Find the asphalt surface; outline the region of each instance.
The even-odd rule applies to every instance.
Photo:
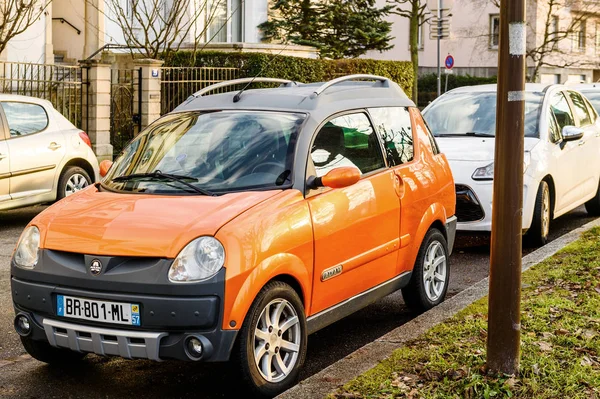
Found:
[[[158,398],[172,397],[183,398],[235,398],[247,395],[232,364],[199,364],[179,362],[168,362],[130,361],[114,358],[103,358],[93,355],[88,356],[83,363],[69,369],[54,369],[27,357],[12,326],[13,312],[10,298],[9,275],[9,261],[15,244],[23,228],[44,207],[33,207],[20,210],[0,212],[0,398],[123,398],[127,397]],[[395,293],[346,318],[310,336],[308,344],[308,354],[301,378],[306,378],[415,317],[404,305],[400,293]],[[489,236],[459,235],[454,254],[451,258],[451,275],[449,295],[453,295],[472,285],[488,275],[489,261]],[[553,222],[551,240],[592,220],[581,207]],[[525,254],[535,248],[524,248]]]

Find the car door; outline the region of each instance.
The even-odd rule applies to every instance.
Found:
[[[6,141],[7,136],[4,122],[0,113],[0,203],[10,200],[10,194],[9,190],[10,186],[10,170],[9,166],[10,160],[9,156],[7,140]]]
[[[550,173],[553,177],[555,185],[555,213],[559,213],[566,208],[580,199],[583,196],[582,185],[585,180],[580,170],[581,166],[579,150],[580,145],[578,141],[572,141],[566,142],[562,141],[562,129],[566,126],[575,126],[576,122],[572,111],[564,92],[560,91],[551,95],[550,102],[550,107],[548,116],[549,132],[549,138],[555,144],[552,150],[552,155],[550,161],[547,166]]]
[[[584,132],[584,136],[579,142],[576,150],[581,167],[579,173],[583,175],[582,188],[582,196],[586,198],[591,198],[596,193],[598,186],[598,171],[600,168],[600,160],[598,157],[597,136],[597,129],[593,122],[584,99],[579,93],[572,91],[568,91],[577,124]]]
[[[314,138],[308,161],[307,176],[324,176],[328,171],[341,166],[355,166],[361,171],[362,176],[360,181],[348,187],[336,189],[323,188],[307,192],[307,198],[313,224],[315,263],[311,312],[319,312],[376,286],[395,276],[399,240],[400,210],[395,173],[386,167],[380,143],[366,112],[356,112],[335,117],[322,126]]]
[[[0,103],[8,125],[10,137],[7,142],[10,153],[10,169],[11,173],[10,190],[10,196],[14,199],[50,192],[54,187],[57,170],[65,155],[66,144],[63,133],[54,128],[47,111],[42,105],[28,102],[4,101]]]

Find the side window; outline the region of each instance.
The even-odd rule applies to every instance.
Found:
[[[323,176],[329,171],[337,167],[348,166],[356,167],[364,174],[381,168],[385,166],[379,142],[367,116],[362,113],[343,115],[333,119],[326,123],[316,135],[311,151],[311,158],[314,164],[317,177]]]
[[[597,115],[596,111],[586,97],[583,98],[587,106],[588,112],[590,116],[590,123],[593,124],[596,122],[598,116]]]
[[[386,107],[382,108],[373,108],[368,110],[373,117],[377,132],[384,145],[387,161],[390,166],[397,166],[412,161],[414,156],[413,137],[410,115],[407,109],[402,107]]]
[[[548,133],[550,140],[552,143],[556,143],[560,141],[562,139],[562,135],[555,118],[553,113],[548,113]]]
[[[431,146],[433,154],[436,155],[440,153],[439,147],[432,132],[427,123],[420,115],[419,117],[421,118],[426,129],[427,135],[429,139]]]
[[[1,102],[2,106],[8,122],[11,137],[17,137],[36,133],[45,129],[49,125],[48,117],[43,107],[36,104],[17,102]]]
[[[591,125],[591,120],[584,100],[578,93],[574,92],[569,92],[569,95],[573,103],[574,107],[574,111],[577,116],[579,120],[579,126],[583,127]]]
[[[566,98],[562,92],[560,93],[556,93],[552,98],[550,107],[554,115],[559,126],[561,133],[564,126],[571,126],[575,125],[574,119],[570,108]]]

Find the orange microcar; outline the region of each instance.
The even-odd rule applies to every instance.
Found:
[[[35,358],[48,363],[75,362],[89,353],[156,360],[171,359],[206,362],[236,360],[249,387],[259,394],[272,397],[295,383],[306,355],[308,335],[401,288],[407,305],[423,310],[439,304],[445,297],[449,280],[449,261],[456,229],[454,184],[449,165],[416,107],[396,84],[379,76],[353,75],[318,84],[305,84],[258,77],[253,82],[282,84],[278,87],[208,95],[211,91],[250,83],[249,78],[221,83],[198,92],[170,113],[160,118],[130,142],[112,165],[106,160],[101,167],[104,180],[49,207],[35,218],[23,232],[12,259],[11,276],[16,328],[27,351]]]

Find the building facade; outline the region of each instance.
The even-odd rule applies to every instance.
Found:
[[[600,2],[593,0],[559,0],[558,4],[549,11],[549,0],[529,0],[527,10],[528,29],[527,46],[529,51],[534,50],[545,53],[543,64],[536,70],[536,62],[528,56],[528,65],[529,75],[537,75],[536,80],[546,83],[589,82],[600,80]],[[454,73],[485,77],[497,75],[499,28],[499,10],[494,0],[454,0],[450,15],[450,37],[441,41],[441,63],[449,53],[455,58]],[[409,29],[408,19],[395,15],[389,15],[389,20],[393,22],[394,48],[383,53],[369,52],[367,58],[395,60],[410,60],[408,33]],[[430,73],[437,72],[437,43],[430,23],[426,22],[420,29],[419,69],[421,73]],[[553,51],[544,51],[555,44]],[[385,0],[379,0],[380,6],[386,4]],[[567,1],[570,7],[561,6]]]

